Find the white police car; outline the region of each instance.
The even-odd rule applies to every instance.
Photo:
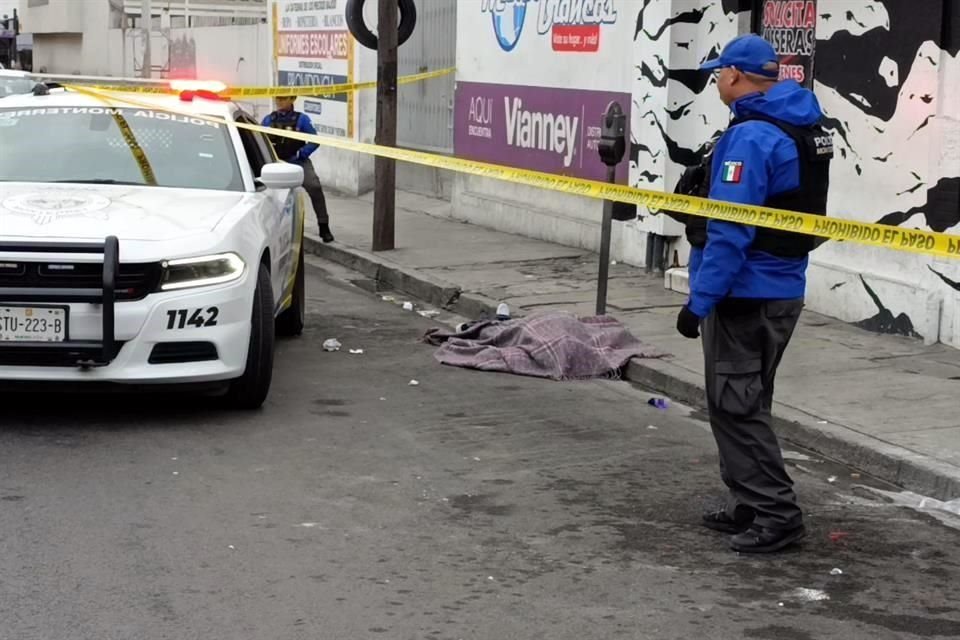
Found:
[[[278,162],[267,136],[232,126],[234,122],[257,123],[233,103],[194,94],[136,96],[137,106],[62,89],[43,95],[12,95],[0,100],[0,383],[16,386],[22,382],[147,385],[211,384],[226,388],[230,404],[247,409],[260,406],[268,394],[272,373],[275,335],[299,335],[304,323],[303,223],[306,204],[302,188],[302,167]],[[194,116],[213,116],[230,121],[229,125]]]

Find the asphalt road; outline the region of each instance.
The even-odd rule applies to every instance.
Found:
[[[0,637],[5,640],[252,639],[601,639],[890,639],[960,637],[960,531],[929,514],[896,506],[864,485],[885,488],[841,466],[791,452],[793,473],[808,514],[809,540],[797,551],[759,559],[730,552],[724,536],[698,527],[699,513],[720,495],[714,445],[701,416],[677,406],[663,412],[645,404],[650,395],[621,382],[557,383],[440,367],[417,339],[432,322],[315,270],[308,280],[312,308],[306,336],[281,344],[272,396],[261,413],[224,412],[213,400],[178,397],[0,396]],[[320,345],[329,336],[341,339],[344,351],[325,354]]]

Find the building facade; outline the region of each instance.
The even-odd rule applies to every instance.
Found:
[[[630,117],[630,151],[617,180],[643,188],[671,191],[685,166],[697,162],[707,142],[726,127],[730,113],[719,101],[711,76],[696,70],[731,38],[751,31],[763,33],[779,47],[784,73],[807,84],[819,97],[838,153],[832,166],[829,214],[835,217],[956,233],[960,218],[960,0],[553,0],[419,0],[420,22],[414,37],[399,50],[402,74],[456,65],[456,77],[401,87],[401,144],[437,152],[583,177],[601,177],[596,151],[600,116],[608,101],[619,101]],[[346,0],[152,0],[151,70],[154,76],[199,75],[242,84],[303,83],[375,80],[376,55],[354,43],[342,21]],[[874,331],[912,336],[960,347],[960,263],[831,240],[813,252],[809,274],[808,305],[812,309]],[[21,21],[34,38],[34,69],[101,75],[141,75],[140,0],[20,0]],[[452,198],[451,214],[461,220],[595,251],[599,246],[601,203],[473,177],[401,166],[400,184]],[[664,214],[639,209],[631,221],[614,223],[613,258],[641,266],[647,263],[651,237],[665,242],[667,263],[681,265],[666,278],[668,286],[683,290],[687,249],[680,226]],[[375,135],[375,96],[370,91],[303,103],[318,123],[336,134],[370,143]],[[316,155],[319,174],[331,185],[354,194],[373,188],[372,159],[325,148]],[[231,29],[199,26],[205,21],[234,24]],[[313,41],[330,45],[302,48]]]
[[[36,72],[42,68],[52,73],[72,73],[86,75],[117,75],[125,66],[116,56],[117,39],[134,50],[143,49],[142,0],[19,0],[19,10],[24,32],[32,35],[33,68]],[[267,0],[145,0],[152,17],[150,28],[152,46],[156,40],[159,55],[151,58],[152,74],[161,78],[169,69],[169,58],[166,54],[166,43],[162,33],[171,29],[265,24],[267,20]],[[142,69],[136,69],[136,75],[142,75]]]
[[[630,185],[672,191],[684,167],[699,160],[706,142],[725,128],[730,116],[718,99],[712,77],[696,70],[734,36],[754,30],[776,43],[785,76],[798,79],[817,93],[838,151],[831,172],[829,216],[955,233],[960,212],[960,0],[925,0],[921,6],[899,0],[606,0],[595,2],[479,0],[459,4],[455,154],[578,175],[578,167],[591,161],[590,127],[599,123],[600,101],[622,95],[631,115]],[[812,254],[807,302],[810,308],[875,331],[915,336],[960,347],[960,268],[958,262],[829,241]],[[593,250],[599,243],[600,204],[457,176],[453,185],[454,214],[462,219]],[[680,226],[667,216],[640,210],[634,220],[615,224],[614,257],[636,264],[645,264],[650,233],[665,238],[668,263],[685,264],[687,249]],[[534,127],[532,137],[517,131],[516,97],[532,105],[544,91],[554,95],[550,128]],[[555,133],[572,131],[555,118],[582,111],[581,144],[568,166],[547,166],[557,151],[571,151]],[[476,101],[474,82],[493,82],[506,89]],[[606,91],[598,103],[575,91]],[[683,290],[682,268],[667,284]]]

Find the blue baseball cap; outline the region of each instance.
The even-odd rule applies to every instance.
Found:
[[[776,79],[779,74],[779,68],[778,57],[772,45],[760,36],[753,34],[747,34],[735,38],[726,45],[719,56],[702,64],[700,70],[706,71],[729,67],[734,67],[741,71],[753,73]]]

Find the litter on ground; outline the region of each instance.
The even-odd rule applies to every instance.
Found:
[[[817,602],[830,600],[830,595],[820,589],[802,588],[797,588],[788,594],[795,599],[804,602]]]

